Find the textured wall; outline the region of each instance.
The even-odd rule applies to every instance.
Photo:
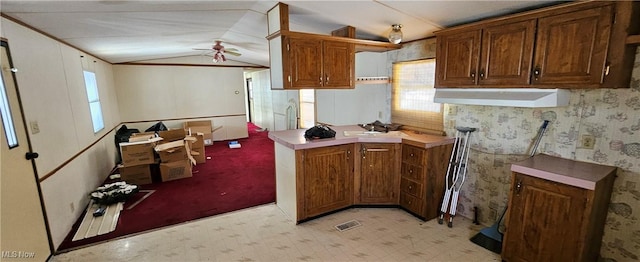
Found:
[[[618,167],[618,176],[615,181],[614,189],[608,211],[601,255],[609,261],[633,261],[640,260],[640,59],[640,47],[636,53],[631,89],[571,90],[570,105],[565,107],[549,108],[526,108],[456,105],[445,105],[445,127],[449,135],[454,135],[454,126],[465,126],[478,128],[471,138],[472,149],[469,161],[468,177],[461,192],[458,210],[459,214],[469,218],[473,217],[473,207],[477,206],[480,211],[479,218],[481,223],[488,225],[496,221],[507,202],[510,185],[510,164],[528,157],[535,137],[543,120],[549,120],[550,124],[538,148],[538,152],[576,160]],[[408,44],[398,51],[389,52],[389,61],[404,61],[432,57],[435,49],[435,40],[429,39]],[[581,148],[580,139],[585,134],[593,135],[597,140],[594,149]]]

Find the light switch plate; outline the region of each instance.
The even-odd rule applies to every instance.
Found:
[[[37,121],[31,121],[30,123],[31,133],[34,134],[38,134],[40,131],[39,126]]]

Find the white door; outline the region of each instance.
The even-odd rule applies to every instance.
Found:
[[[0,86],[0,112],[2,116],[0,144],[0,239],[0,248],[1,254],[0,261],[17,259],[31,261],[44,261],[50,256],[52,248],[46,224],[46,220],[40,195],[39,184],[32,161],[26,158],[35,156],[30,151],[30,147],[25,128],[21,107],[10,64],[6,42],[2,41],[1,62],[2,80]]]

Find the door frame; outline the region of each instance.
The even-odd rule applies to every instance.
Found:
[[[50,253],[49,257],[53,256],[55,252],[51,231],[45,205],[42,191],[35,161],[35,159],[30,159],[32,169],[35,183],[37,188],[39,201],[43,216],[47,237]],[[19,89],[16,77],[16,72],[12,70],[11,74],[18,102],[17,108],[14,107],[22,117],[22,128],[24,128],[26,135],[27,144],[28,152],[33,152],[32,143],[29,134],[29,129],[26,120]],[[9,61],[9,65],[11,69],[15,68],[12,59],[9,46],[8,40],[4,37],[0,37],[0,45],[6,49],[7,60]]]

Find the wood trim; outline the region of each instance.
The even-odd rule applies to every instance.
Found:
[[[640,35],[631,35],[627,37],[626,42],[627,45],[640,45]]]
[[[323,35],[310,33],[298,32],[281,30],[279,31],[267,36],[267,40],[273,39],[279,36],[286,36],[299,38],[332,41],[339,42],[350,43],[355,45],[355,51],[358,52],[368,51],[369,52],[384,52],[399,49],[403,46],[400,44],[394,44],[385,42],[370,40],[359,39],[327,35]]]
[[[87,146],[55,168],[47,173],[46,175],[38,179],[38,182],[41,183],[55,174],[71,162],[87,151],[103,139],[110,134],[115,130],[121,126],[128,123],[134,123],[157,122],[166,121],[187,120],[207,118],[229,117],[240,116],[245,116],[245,114],[235,114],[233,115],[206,116],[200,117],[176,118],[169,119],[153,120],[145,120],[133,121],[121,122],[104,134],[99,138]]]
[[[222,67],[237,68],[235,67],[244,68],[270,69],[269,68],[269,67],[257,65],[230,65],[208,64],[193,64],[171,63],[157,63],[137,62],[126,62],[122,63],[116,63],[112,65],[128,65],[151,66],[180,66],[203,67]]]
[[[576,2],[563,3],[559,4],[554,2],[551,6],[533,7],[533,10],[523,11],[516,11],[510,14],[500,15],[494,18],[490,18],[481,20],[480,21],[463,24],[440,30],[433,32],[437,35],[443,32],[458,30],[466,30],[477,27],[483,27],[489,23],[499,22],[507,20],[516,21],[512,19],[522,19],[524,20],[560,14],[575,11],[581,9],[586,9],[615,4],[615,2],[611,1],[574,1]],[[565,9],[569,7],[575,7],[575,9]]]
[[[47,173],[47,174],[38,180],[39,183],[41,183],[55,174],[63,168],[68,164],[87,151],[99,142],[108,135],[118,128],[122,123],[120,123],[104,134],[98,139],[93,142],[89,145],[55,168]]]

